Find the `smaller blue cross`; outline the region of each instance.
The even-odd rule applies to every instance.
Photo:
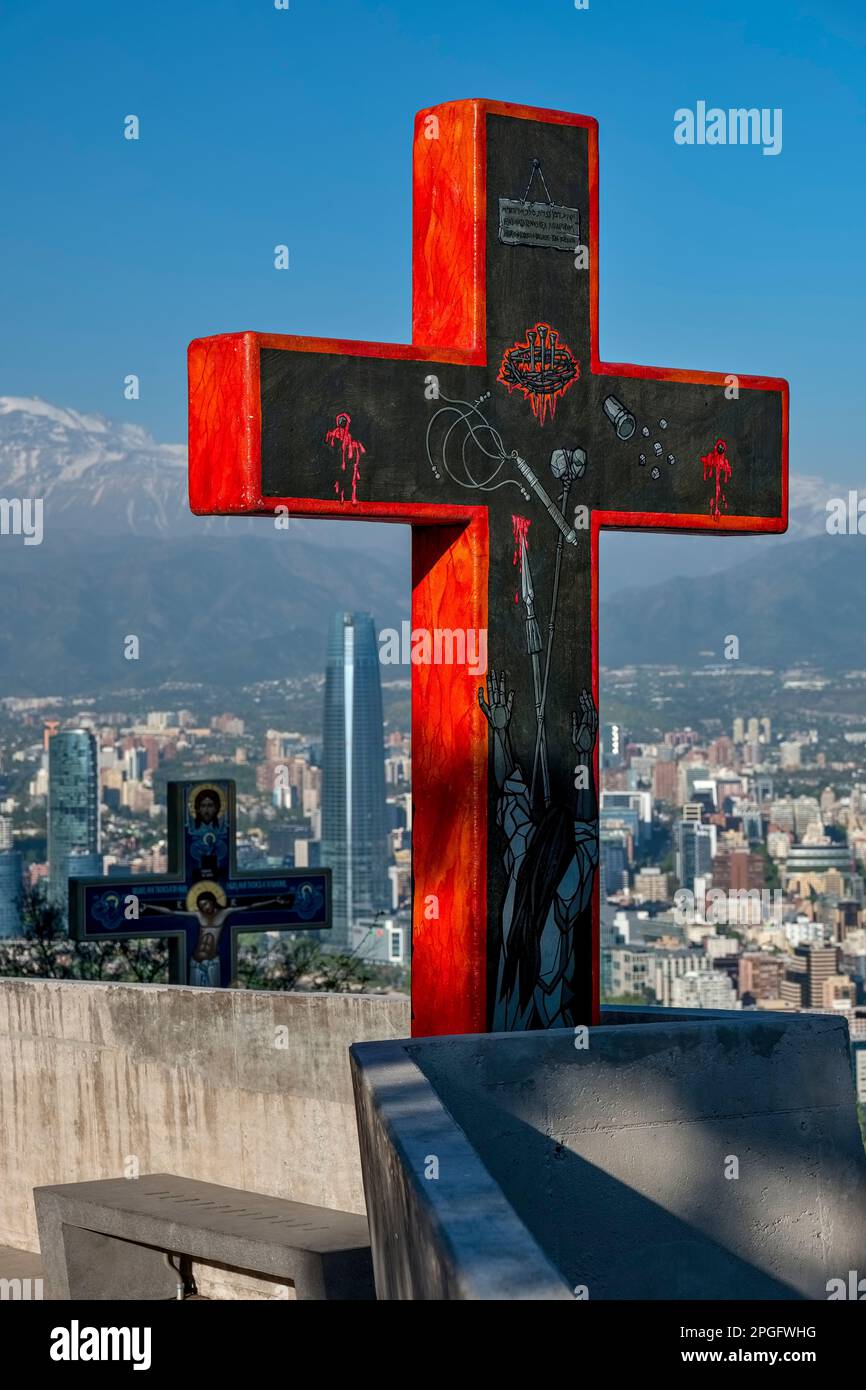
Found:
[[[231,781],[169,782],[168,787],[168,874],[134,876],[125,881],[117,878],[71,878],[69,882],[69,932],[79,940],[119,940],[161,938],[168,940],[170,982],[207,986],[230,986],[237,974],[237,938],[240,933],[270,930],[293,931],[331,927],[331,878],[330,869],[238,872],[236,861],[235,783]]]

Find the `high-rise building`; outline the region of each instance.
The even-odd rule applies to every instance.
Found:
[[[702,824],[691,816],[685,817],[674,825],[675,875],[681,887],[693,892],[695,879],[711,872],[713,856],[716,845],[716,826]],[[684,812],[694,809],[691,805],[684,808]]]
[[[754,790],[755,800],[760,804],[768,802],[772,802],[774,793],[772,777],[762,774],[754,778]]]
[[[374,622],[370,615],[340,612],[331,617],[328,639],[323,732],[322,784],[322,864],[332,869],[332,929],[324,940],[340,948],[349,944],[351,926],[359,920],[389,909],[391,897],[388,878],[387,821],[384,769],[383,719],[379,659]]]
[[[761,844],[764,839],[764,830],[762,814],[759,807],[753,804],[741,803],[736,807],[741,817],[743,837],[750,844]]]
[[[671,994],[671,1005],[676,1008],[723,1009],[739,1010],[742,1006],[741,1002],[737,1000],[733,984],[726,974],[719,971],[703,971],[691,970],[679,976],[672,981]]]
[[[837,972],[837,949],[833,946],[813,946],[800,951],[806,956],[808,984],[808,1006],[814,1008],[826,1007],[824,986]]]
[[[125,750],[123,764],[123,769],[128,780],[141,780],[147,768],[147,753],[144,748],[134,747]]]
[[[627,885],[627,872],[629,855],[626,830],[602,828],[600,832],[600,880],[602,897],[614,894]]]
[[[751,852],[747,846],[733,846],[720,850],[714,858],[712,868],[713,886],[729,893],[756,890],[761,890],[764,886],[764,860],[760,853]]]
[[[645,901],[654,902],[662,902],[667,901],[669,894],[668,875],[655,866],[646,866],[635,874],[634,883],[634,892],[636,897]]]
[[[321,866],[321,841],[301,836],[297,836],[294,842],[294,865],[298,868],[311,868]]]
[[[636,843],[650,837],[652,825],[652,794],[647,790],[603,790],[600,799],[600,820],[602,828],[620,823],[628,826]]]
[[[615,998],[645,994],[652,984],[653,952],[642,946],[614,945],[606,951],[606,997]]]
[[[80,851],[88,855],[98,854],[100,846],[99,821],[99,780],[97,747],[94,735],[85,729],[58,732],[49,742],[48,841],[49,891],[54,902],[65,908],[68,894],[68,861],[73,852]]]
[[[673,1003],[673,987],[676,980],[682,975],[696,971],[704,972],[710,970],[710,962],[705,953],[690,948],[655,950],[652,977],[656,1003],[665,1007],[671,1007]]]
[[[805,843],[791,845],[785,861],[783,877],[783,886],[786,892],[801,896],[809,896],[813,891],[818,894],[831,890],[831,885],[838,884],[842,889],[852,873],[853,865],[850,848],[846,844],[832,843],[821,844]]]
[[[777,1000],[781,998],[781,983],[785,973],[785,963],[782,957],[759,952],[743,953],[738,959],[738,993],[750,1005],[762,1000]]]
[[[679,774],[677,764],[673,761],[658,761],[653,769],[652,778],[652,791],[654,799],[673,805],[676,804],[679,785]]]
[[[0,938],[13,938],[21,935],[21,902],[23,887],[23,856],[20,850],[11,849],[0,852]]]
[[[785,976],[782,982],[782,997],[786,1003],[795,1007],[819,1008],[832,1007],[832,997],[835,991],[824,989],[837,975],[837,951],[835,947],[815,944],[796,947],[793,959],[789,960]],[[852,982],[845,982],[851,985],[852,996],[854,991]]]
[[[601,749],[603,767],[618,768],[622,766],[624,761],[624,753],[627,737],[622,725],[615,723],[607,723],[602,726]]]

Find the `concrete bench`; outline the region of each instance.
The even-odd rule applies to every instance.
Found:
[[[34,1188],[45,1281],[45,1298],[57,1300],[162,1300],[176,1298],[178,1274],[166,1258],[167,1254],[230,1267],[279,1280],[292,1280],[298,1300],[362,1300],[375,1298],[367,1221],[365,1217],[167,1174],[152,1174],[133,1180],[113,1179]]]

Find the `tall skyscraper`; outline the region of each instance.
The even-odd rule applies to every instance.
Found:
[[[711,873],[716,839],[715,826],[701,824],[699,820],[684,814],[683,819],[674,825],[675,874],[681,888],[695,892],[695,879]],[[683,810],[691,812],[696,808],[690,804]]]
[[[68,895],[69,858],[76,850],[88,855],[99,854],[99,780],[97,743],[93,735],[87,729],[58,732],[49,741],[48,843],[49,891],[54,902],[65,908]]]
[[[349,943],[351,923],[390,907],[381,684],[375,626],[370,615],[340,612],[332,616],[329,627],[325,689],[322,771],[322,863],[332,870],[333,929],[323,936],[326,943],[343,948]]]
[[[0,938],[13,938],[22,934],[21,907],[23,872],[23,855],[20,850],[10,849],[0,851]]]

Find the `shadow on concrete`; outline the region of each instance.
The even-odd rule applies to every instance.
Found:
[[[830,1277],[845,1277],[849,1268],[866,1269],[866,1164],[857,1127],[843,1028],[836,1019],[813,1019],[805,1025],[766,1018],[734,1022],[717,1020],[598,1030],[589,1054],[576,1055],[570,1033],[428,1039],[360,1048],[362,1071],[369,1063],[374,1101],[416,1204],[431,1215],[431,1237],[478,1272],[503,1260],[514,1230],[502,1213],[502,1202],[572,1291],[584,1287],[590,1299],[824,1299]],[[431,1155],[438,1159],[438,1177],[431,1182],[424,1172]]]

